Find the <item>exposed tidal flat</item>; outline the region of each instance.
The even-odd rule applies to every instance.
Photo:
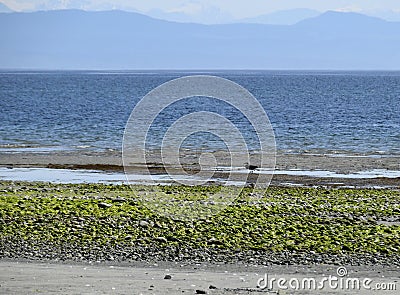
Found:
[[[0,186],[0,258],[5,259],[17,259],[62,261],[131,263],[149,261],[166,261],[192,264],[199,263],[241,263],[253,265],[312,265],[319,264],[342,265],[375,265],[400,266],[400,191],[392,189],[297,188],[271,187],[262,193],[255,193],[252,188],[244,188],[240,195],[214,215],[204,215],[185,221],[155,212],[137,192],[147,192],[149,186],[137,186],[94,184],[56,184],[33,182],[11,182],[1,181]],[[168,197],[171,210],[186,202],[205,204],[222,187],[216,186],[191,186],[171,185],[158,187],[163,198]]]
[[[276,169],[272,171],[258,169],[252,174],[248,175],[248,182],[254,182],[259,175],[274,174],[270,184],[276,186],[312,186],[367,188],[400,188],[400,155],[377,155],[351,154],[347,155],[334,153],[330,154],[297,154],[277,153],[276,158]],[[0,180],[64,182],[69,183],[86,182],[121,183],[127,182],[122,161],[121,152],[115,151],[87,151],[83,152],[70,151],[34,152],[18,151],[6,152],[2,151],[0,155]],[[138,163],[128,167],[130,183],[141,184],[167,184],[172,182],[166,170],[166,166],[157,154],[150,154],[146,159],[146,164]],[[225,152],[214,153],[221,166],[213,167],[211,183],[232,185],[241,180],[250,172],[243,167],[231,167],[229,161],[230,157]],[[176,180],[186,178],[185,172],[193,176],[200,170],[198,154],[190,153],[184,153],[181,162],[184,173],[176,167],[169,167],[168,172],[175,170],[182,175],[176,175]],[[232,181],[227,183],[228,176]]]

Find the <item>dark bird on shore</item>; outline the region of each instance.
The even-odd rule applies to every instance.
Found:
[[[244,167],[249,170],[253,171],[259,168],[258,166],[249,164],[250,163],[245,163]]]

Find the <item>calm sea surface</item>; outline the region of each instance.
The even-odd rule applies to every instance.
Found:
[[[230,79],[248,89],[259,101],[268,115],[274,130],[278,150],[293,153],[318,153],[388,155],[400,155],[400,72],[280,72],[276,71],[260,72],[240,71],[194,72],[20,72],[2,71],[0,75],[0,151],[36,150],[41,151],[66,150],[88,150],[121,149],[125,125],[134,106],[147,92],[169,80],[187,75],[200,74],[215,75]],[[219,113],[233,122],[244,133],[250,147],[257,150],[257,143],[243,115],[228,105],[210,98],[192,98],[173,105],[159,115],[150,129],[148,148],[157,148],[164,133],[173,122],[183,115],[198,111],[210,111]],[[186,148],[202,148],[208,150],[218,150],[225,147],[219,138],[209,134],[201,133],[189,137],[184,143]]]

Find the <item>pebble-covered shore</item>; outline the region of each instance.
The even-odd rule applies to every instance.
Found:
[[[251,189],[246,189],[240,197],[216,215],[187,222],[157,215],[141,203],[130,187],[107,185],[60,185],[45,183],[24,183],[0,182],[0,258],[15,259],[96,262],[178,261],[186,264],[205,263],[236,263],[254,265],[294,265],[321,264],[344,265],[377,265],[400,266],[400,192],[393,190],[362,190],[314,188],[269,188],[257,203],[250,202]],[[216,191],[217,187],[192,187],[172,186],[161,188],[172,198],[181,200],[202,201]]]
[[[198,248],[160,245],[156,244],[148,246],[108,245],[79,245],[67,242],[57,243],[33,241],[7,237],[0,240],[0,257],[8,259],[45,260],[64,262],[81,262],[100,263],[107,262],[128,264],[139,262],[178,262],[184,265],[193,265],[205,263],[218,264],[265,265],[317,265],[322,264],[333,265],[370,266],[374,265],[387,266],[400,266],[400,254],[389,255],[381,253],[369,254],[344,253],[340,254],[318,253],[313,251],[302,253],[285,251],[276,253],[265,250],[234,251],[212,247]]]

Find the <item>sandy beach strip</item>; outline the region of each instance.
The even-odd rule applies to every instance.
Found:
[[[120,294],[235,294],[397,294],[400,283],[399,269],[395,268],[371,267],[350,267],[341,269],[347,271],[347,276],[342,278],[337,275],[338,267],[330,265],[298,266],[255,266],[224,264],[220,265],[213,265],[199,264],[195,266],[190,266],[174,263],[151,263],[131,265],[117,265],[112,263],[100,264],[86,264],[0,260],[0,293],[7,294]],[[330,276],[337,278],[336,284],[334,280],[331,288],[327,282],[321,290],[314,287],[309,288],[307,282],[316,280],[317,284]],[[286,279],[285,289],[279,288],[275,279]],[[299,283],[300,287],[297,291],[289,287],[289,281]],[[354,280],[361,283],[359,289],[350,284]],[[364,286],[369,289],[364,288],[363,284],[364,280],[372,281]],[[377,287],[384,287],[388,290],[377,290]],[[339,284],[340,278],[344,283],[342,288]]]
[[[74,151],[56,151],[52,152],[41,153],[29,152],[0,152],[0,166],[7,167],[38,167],[61,168],[90,169],[114,171],[122,171],[122,154],[116,151],[110,152],[98,152],[88,151],[84,152]],[[348,173],[360,171],[366,171],[374,169],[395,170],[400,171],[400,156],[354,155],[328,154],[286,154],[278,153],[276,156],[276,170],[325,170],[340,173]],[[155,168],[161,162],[158,157],[150,155],[146,160]],[[182,158],[182,164],[191,165],[192,161],[188,159],[185,164],[185,158]]]
[[[298,185],[313,186],[352,187],[387,187],[396,188],[400,187],[400,177],[388,177],[385,172],[400,172],[400,156],[373,156],[353,155],[349,156],[343,155],[301,154],[277,154],[275,174],[270,184],[278,186],[294,186]],[[0,152],[0,167],[11,168],[41,168],[103,171],[122,174],[124,170],[121,152],[99,152],[55,151],[45,153],[23,152]],[[130,173],[140,175],[149,172],[156,175],[167,174],[158,157],[150,157],[146,165],[140,164],[130,167]],[[186,170],[195,173],[199,167],[193,164],[193,159],[183,159],[182,164]],[[229,174],[217,170],[213,177],[217,179],[225,179]],[[377,177],[363,177],[356,173],[367,173],[379,171]],[[249,175],[249,182],[255,181],[257,175]],[[240,174],[236,178],[241,179]],[[231,178],[235,181],[235,175]]]

